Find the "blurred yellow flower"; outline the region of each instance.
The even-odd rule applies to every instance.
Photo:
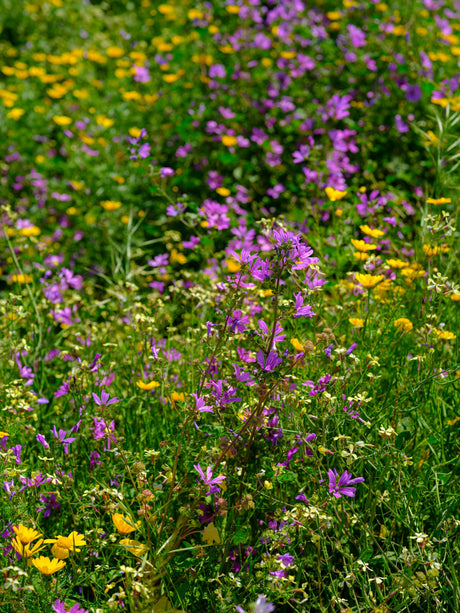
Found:
[[[388,259],[385,263],[392,268],[397,269],[401,269],[409,266],[409,263],[399,259]]]
[[[27,237],[36,236],[40,235],[41,231],[37,226],[27,226],[29,227],[25,227],[20,230],[20,234]]]
[[[348,320],[352,326],[360,328],[361,326],[362,328],[364,324],[364,320],[360,318],[349,318],[349,320]]]
[[[172,402],[180,401],[184,402],[185,400],[185,394],[182,392],[180,392],[174,391],[171,395],[169,400]]]
[[[12,110],[8,112],[6,116],[11,119],[17,120],[21,118],[24,114],[26,110],[18,108],[13,108]]]
[[[108,200],[106,201],[101,201],[100,203],[103,208],[107,211],[113,211],[119,209],[122,205],[122,203],[118,201],[114,201]]]
[[[451,332],[447,330],[438,329],[434,329],[434,331],[440,339],[447,340],[452,340],[456,338],[456,335]]]
[[[238,272],[241,268],[241,264],[235,260],[231,259],[227,260],[225,260],[225,262],[228,268],[229,272]]]
[[[326,194],[330,201],[335,202],[340,200],[344,198],[347,193],[347,191],[343,191],[337,190],[329,186],[325,188],[325,190]]]
[[[13,274],[12,276],[11,274],[11,279],[13,282],[17,282],[23,284],[32,282],[32,276],[27,274]]]
[[[109,46],[106,50],[107,55],[111,58],[118,58],[124,55],[124,49],[116,46]]]
[[[222,136],[221,141],[224,145],[229,147],[233,146],[237,144],[237,140],[235,136],[227,134]]]
[[[405,318],[399,318],[394,321],[394,326],[401,332],[408,332],[412,330],[413,329],[413,325],[409,319]]]
[[[374,238],[379,238],[383,236],[384,236],[384,232],[382,230],[370,228],[368,225],[361,225],[360,228],[363,233]]]
[[[66,126],[71,124],[72,123],[72,119],[66,116],[60,115],[55,115],[54,117],[53,115],[53,120],[57,125],[62,126]]]
[[[155,388],[160,386],[160,383],[156,381],[151,381],[147,383],[145,383],[141,380],[137,380],[136,384],[140,389],[145,390],[151,390]]]
[[[377,249],[375,245],[364,242],[363,240],[351,239],[351,243],[352,243],[354,247],[360,251],[365,252]]]
[[[290,341],[296,351],[303,352],[304,350],[304,345],[300,343],[300,341],[296,338],[292,338]]]
[[[369,289],[374,287],[384,279],[384,275],[376,275],[357,273],[355,276],[356,281],[366,288]]]
[[[443,198],[436,198],[438,199],[431,198],[427,198],[427,201],[426,201],[428,204],[439,205],[451,203],[451,198],[447,198],[441,197]]]

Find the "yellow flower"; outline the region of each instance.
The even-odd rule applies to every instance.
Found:
[[[369,257],[368,253],[359,251],[357,251],[353,253],[353,254],[355,258],[356,259],[360,261],[364,261]]]
[[[17,282],[21,284],[27,283],[31,283],[32,281],[32,276],[27,274],[14,274],[10,277],[13,282]]]
[[[374,229],[371,228],[367,225],[361,225],[360,228],[363,233],[374,238],[378,238],[384,235],[384,233],[382,230]]]
[[[377,249],[376,248],[376,246],[372,244],[367,243],[362,240],[351,239],[351,243],[352,243],[354,247],[360,251],[365,252],[369,251]]]
[[[238,272],[241,268],[241,264],[235,260],[231,259],[227,260],[225,260],[225,262],[228,268],[229,272]]]
[[[106,201],[101,201],[100,203],[103,208],[107,211],[112,211],[116,210],[122,206],[122,203],[118,201],[114,201],[108,200]]]
[[[447,340],[452,340],[456,338],[456,335],[449,331],[448,330],[434,329],[434,331],[440,339]]]
[[[389,259],[385,262],[392,268],[397,269],[401,269],[409,266],[409,263],[399,259]]]
[[[40,235],[41,231],[37,226],[28,226],[30,227],[25,227],[20,230],[20,234],[27,237],[36,236]]]
[[[333,21],[342,19],[341,18],[341,13],[338,11],[330,11],[326,13],[326,17],[330,20]]]
[[[26,559],[33,556],[37,552],[42,550],[46,546],[43,543],[43,539],[38,540],[35,544],[31,545],[31,543],[24,544],[20,540],[18,536],[17,536],[12,540],[11,545],[20,556]]]
[[[184,402],[185,400],[185,394],[182,392],[180,393],[176,391],[175,391],[171,394],[170,401],[173,402],[180,401]]]
[[[224,145],[229,147],[233,146],[237,144],[237,140],[235,136],[227,134],[222,136],[221,140]]]
[[[126,517],[119,513],[115,513],[112,517],[112,519],[118,532],[123,535],[126,535],[134,531],[140,527],[141,522],[139,521],[135,523],[130,517]]]
[[[4,437],[8,437],[9,435],[9,433],[2,431],[0,431],[0,439]]]
[[[437,255],[442,252],[442,248],[439,246],[424,244],[423,246],[423,250],[425,254],[429,257],[436,255]]]
[[[141,380],[137,380],[136,384],[140,389],[145,390],[150,390],[152,389],[160,386],[160,383],[156,381],[151,381],[147,383],[145,383]]]
[[[374,287],[384,279],[384,275],[376,275],[356,273],[355,277],[356,281],[366,288],[369,289]]]
[[[216,191],[217,193],[222,196],[225,197],[229,196],[231,192],[230,191],[228,188],[222,187],[220,187],[216,189]]]
[[[12,110],[7,113],[7,118],[10,118],[16,120],[20,119],[25,112],[25,110],[23,109],[17,108],[13,108]]]
[[[66,126],[71,124],[72,123],[72,119],[66,116],[60,115],[55,115],[54,117],[53,115],[53,120],[57,125],[62,126]]]
[[[339,191],[329,186],[325,188],[325,190],[326,194],[330,201],[335,202],[340,200],[344,198],[347,193],[347,191]]]
[[[428,140],[425,140],[423,144],[427,147],[431,145],[434,145],[438,144],[439,140],[439,138],[435,135],[433,131],[430,130],[427,132]]]
[[[49,557],[40,556],[39,558],[32,561],[33,565],[44,575],[51,575],[60,570],[66,565],[66,562],[53,558],[51,561]]]
[[[364,320],[360,318],[349,318],[349,320],[348,320],[352,326],[360,328],[363,327],[364,323]]]
[[[408,318],[400,318],[394,321],[394,326],[401,332],[408,332],[412,330],[413,329],[413,325]]]
[[[80,551],[79,547],[86,545],[86,541],[84,540],[84,536],[73,530],[68,537],[59,535],[53,539],[46,539],[44,543],[54,543],[52,550],[52,555],[61,560],[68,558],[70,551],[74,552],[78,552]]]
[[[439,205],[451,203],[451,198],[441,198],[435,199],[431,198],[427,198],[427,201],[426,201],[428,204]]]
[[[38,538],[43,535],[36,530],[32,528],[28,528],[21,523],[17,526],[13,526],[13,530],[21,543],[27,544]]]
[[[171,263],[177,262],[181,264],[185,264],[187,261],[187,259],[185,255],[181,253],[179,253],[176,249],[172,249],[171,254],[170,253],[171,258],[170,259]]]
[[[401,270],[401,274],[406,278],[408,282],[412,282],[415,279],[424,276],[424,275],[426,271],[421,268],[419,264],[414,264],[409,267],[407,267]]]
[[[120,543],[123,547],[137,557],[141,557],[149,548],[144,544],[143,544],[136,540],[126,539],[121,539]]]
[[[291,341],[290,341],[296,351],[302,352],[304,351],[304,347],[297,338],[292,338]]]
[[[226,7],[226,11],[231,14],[238,14],[240,10],[240,7],[236,5],[227,5]]]
[[[96,118],[96,122],[98,126],[102,127],[107,128],[111,127],[114,123],[114,119],[109,118],[103,115],[97,115]]]
[[[115,46],[109,46],[106,50],[107,55],[111,58],[118,58],[124,55],[124,51],[122,48]]]
[[[452,301],[460,301],[460,293],[452,293],[450,297]]]

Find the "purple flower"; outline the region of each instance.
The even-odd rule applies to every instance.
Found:
[[[88,613],[88,611],[80,606],[77,602],[72,607],[72,608],[67,610],[65,607],[65,602],[58,599],[57,598],[52,606],[53,611],[56,613]]]
[[[61,509],[61,505],[59,503],[56,499],[56,493],[50,493],[49,496],[43,495],[45,494],[40,495],[40,502],[46,507],[37,509],[37,512],[44,511],[43,515],[45,518],[50,516],[54,509],[58,514]]]
[[[345,471],[338,479],[338,472],[334,469],[328,469],[329,483],[329,493],[331,493],[337,498],[343,497],[341,496],[355,497],[356,488],[348,486],[365,481],[362,477],[352,479],[352,474]]]
[[[46,440],[44,435],[41,434],[37,434],[36,439],[38,442],[42,444],[45,448],[49,448],[49,445]]]
[[[67,433],[68,432],[61,429],[59,429],[59,433],[57,430],[55,424],[51,430],[50,430],[54,438],[58,439],[64,446],[64,451],[67,455],[69,444],[70,444],[76,440],[76,438],[70,437],[66,437]]]
[[[257,355],[257,361],[259,365],[262,370],[268,372],[272,371],[276,369],[278,365],[282,363],[282,358],[279,358],[276,352],[270,351],[267,357],[265,358],[262,351],[260,349]]]
[[[295,300],[295,304],[296,312],[293,318],[308,317],[312,317],[316,314],[312,310],[310,306],[303,306],[303,297],[301,292],[299,290],[298,294],[294,294]]]
[[[70,392],[70,387],[68,382],[64,382],[58,390],[54,393],[55,398],[58,398],[65,395]]]
[[[357,345],[357,343],[353,343],[346,351],[346,355],[347,353],[348,355],[352,353],[356,347]]]
[[[172,168],[168,167],[162,167],[160,171],[160,176],[163,178],[174,175],[174,171]]]
[[[196,401],[196,404],[195,409],[200,412],[214,412],[212,406],[209,406],[205,404],[205,400],[201,397],[199,397],[196,393],[192,393],[192,396],[194,396]]]
[[[194,465],[195,470],[199,473],[200,477],[204,484],[210,488],[206,494],[206,496],[210,494],[220,490],[221,489],[215,486],[223,481],[227,478],[224,476],[213,477],[212,468],[207,466],[206,472],[206,476],[198,463],[197,465],[196,465]]]
[[[22,446],[19,444],[14,446],[10,449],[12,450],[15,457],[15,460],[17,464],[20,464],[21,462],[20,453],[21,455]]]
[[[270,602],[269,602],[265,596],[261,595],[259,595],[254,605],[253,613],[272,613],[275,609],[274,605]]]
[[[115,429],[115,423],[113,419],[110,424],[109,424],[103,420],[99,420],[94,416],[93,435],[95,441],[102,438],[106,438],[106,450],[111,448],[111,441],[117,443],[116,437],[112,433]]]
[[[243,316],[241,310],[235,310],[232,314],[228,319],[228,323],[230,330],[234,332],[239,333],[243,332],[247,327],[248,322],[249,324],[249,317],[246,315]]]
[[[105,390],[102,390],[101,395],[100,397],[94,393],[92,393],[93,398],[95,402],[98,406],[108,406],[114,403],[119,402],[118,398],[116,397],[109,400],[110,396]]]
[[[248,382],[252,382],[251,376],[250,374],[246,372],[241,370],[241,367],[235,364],[233,364],[234,372],[236,379],[240,382],[244,382],[244,383]]]
[[[293,152],[293,162],[296,164],[303,162],[308,156],[310,152],[310,147],[307,145],[301,145],[298,151]]]
[[[277,559],[280,560],[283,565],[283,566],[287,567],[292,565],[294,560],[293,556],[287,553],[282,555],[278,553]]]

